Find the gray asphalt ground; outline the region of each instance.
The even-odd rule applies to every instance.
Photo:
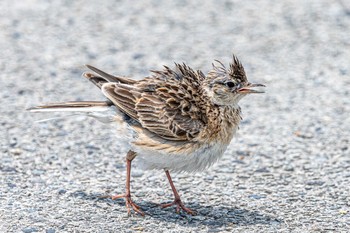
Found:
[[[1,100],[0,137],[1,146],[0,163],[0,232],[259,232],[350,232],[350,147],[350,4],[346,1],[315,0],[257,1],[155,1],[47,1],[41,0],[13,1],[5,0],[0,2],[0,96]],[[238,134],[221,160],[206,172],[195,174],[174,174],[174,181],[185,203],[199,213],[194,217],[175,213],[174,208],[161,209],[155,204],[172,200],[172,193],[163,171],[142,171],[135,168],[132,172],[132,188],[134,199],[148,213],[146,217],[132,216],[128,218],[123,200],[98,199],[101,195],[123,193],[125,180],[124,148],[120,148],[111,128],[90,118],[74,117],[39,123],[34,121],[63,114],[30,114],[23,109],[40,103],[71,100],[104,100],[100,91],[81,76],[86,69],[83,64],[91,64],[112,73],[140,78],[148,75],[150,69],[161,69],[162,65],[172,65],[174,61],[185,62],[193,68],[208,72],[214,59],[219,59],[228,64],[233,52],[240,58],[251,81],[265,83],[267,87],[267,94],[248,97],[241,102],[244,120]]]

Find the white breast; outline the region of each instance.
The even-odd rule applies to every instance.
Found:
[[[119,147],[120,145],[123,152],[131,149],[138,153],[133,162],[135,161],[137,166],[143,169],[165,169],[173,171],[178,171],[195,172],[204,170],[216,162],[224,153],[228,145],[224,143],[214,142],[206,144],[203,144],[197,149],[185,154],[173,153],[167,153],[163,150],[154,150],[156,149],[135,146],[132,142],[138,137],[137,134],[127,122],[125,118],[125,115],[115,108],[111,108],[110,112],[97,115],[95,114],[89,115],[95,118],[106,123],[113,123],[110,125],[116,140]],[[233,128],[231,133],[234,134],[237,128]]]
[[[190,154],[165,154],[160,151],[148,150],[138,150],[138,147],[133,149],[139,154],[135,159],[136,164],[143,169],[166,169],[172,171],[179,171],[194,172],[201,171],[207,168],[217,161],[224,153],[228,145],[218,144],[212,144],[203,146],[194,152]]]

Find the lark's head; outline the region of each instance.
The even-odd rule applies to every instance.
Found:
[[[263,93],[263,91],[255,90],[251,88],[258,87],[264,87],[264,84],[253,84],[248,81],[244,69],[242,65],[237,58],[233,54],[233,60],[228,69],[219,61],[215,60],[216,64],[212,64],[213,66],[212,70],[208,73],[204,87],[208,95],[212,100],[214,104],[227,106],[232,105],[237,105],[240,99],[249,94],[256,93]]]

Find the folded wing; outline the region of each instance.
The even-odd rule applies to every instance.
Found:
[[[193,140],[201,131],[205,125],[205,114],[195,101],[196,89],[199,84],[198,74],[189,68],[181,65],[177,65],[178,69],[177,72],[171,70],[167,68],[164,72],[154,72],[155,76],[143,79],[135,83],[107,82],[102,85],[101,89],[105,96],[115,104],[120,109],[129,116],[140,123],[142,127],[165,139],[178,141],[187,140]],[[184,71],[193,72],[190,76],[180,70],[179,67]]]

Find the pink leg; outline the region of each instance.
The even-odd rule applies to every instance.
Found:
[[[124,194],[116,195],[111,197],[112,199],[113,200],[121,198],[125,198],[127,210],[129,216],[131,213],[131,208],[137,213],[143,216],[145,215],[143,211],[141,211],[139,206],[134,203],[131,198],[130,186],[131,168],[131,161],[136,157],[136,153],[130,150],[127,154],[126,159],[127,168],[126,185],[126,193]]]
[[[181,208],[183,210],[187,213],[193,215],[197,214],[192,210],[184,206],[176,189],[171,178],[170,174],[168,170],[165,171],[165,172],[171,187],[174,194],[175,199],[173,202],[165,204],[163,204],[159,205],[163,208],[165,208],[169,207],[173,205],[176,205],[176,212],[179,213]]]

